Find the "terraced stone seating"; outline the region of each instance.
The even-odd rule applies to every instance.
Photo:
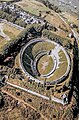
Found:
[[[44,82],[46,79],[46,82],[49,82],[53,84],[62,82],[67,76],[70,70],[70,59],[67,53],[63,47],[57,43],[52,41],[43,39],[44,40],[40,39],[34,39],[32,40],[28,43],[26,45],[21,51],[21,58],[20,56],[21,60],[21,66],[24,72],[28,75],[34,80],[41,82]]]

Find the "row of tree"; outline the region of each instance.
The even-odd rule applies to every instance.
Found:
[[[19,18],[15,15],[10,14],[1,10],[0,11],[0,17],[1,19],[5,19],[10,22],[14,23],[22,27],[26,27],[27,24],[25,22],[22,18]]]
[[[62,11],[58,8],[58,6],[56,6],[48,1],[49,0],[43,0],[39,1],[41,0],[35,0],[41,2],[47,7],[53,10],[58,13]]]

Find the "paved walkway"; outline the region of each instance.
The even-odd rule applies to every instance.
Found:
[[[53,96],[51,98],[52,101],[59,103],[63,105],[65,105],[65,103],[63,102],[64,101],[60,99]]]
[[[7,21],[8,20],[2,19],[0,19],[0,21],[5,22],[3,23],[7,23],[12,26],[15,27],[20,30],[25,30],[23,29],[25,28],[20,26]]]
[[[40,97],[44,99],[49,101],[50,99],[49,97],[42,95],[38,93],[32,91],[25,88],[23,88],[21,87],[8,82],[6,83],[11,86],[24,91],[29,93],[38,97]],[[63,105],[65,105],[63,101],[63,100],[57,98],[52,96],[51,99],[52,101],[59,103]]]

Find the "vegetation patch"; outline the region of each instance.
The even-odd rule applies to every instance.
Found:
[[[39,11],[49,11],[50,9],[46,7],[46,6],[39,2],[32,0],[27,1],[29,0],[22,0],[21,2],[15,3],[22,8],[24,10],[32,14],[39,16]]]
[[[3,27],[0,29],[4,29],[2,31],[4,32],[1,34],[4,34],[4,36],[0,36],[0,51],[4,51],[2,50],[6,47],[4,46],[8,46],[6,45],[8,44],[20,34],[21,30],[17,29],[16,27],[12,26],[11,25],[7,23],[3,23]],[[6,37],[6,38],[5,39],[5,37]],[[9,39],[8,40],[8,38],[9,38]]]
[[[43,51],[50,51],[50,50],[55,48],[55,45],[50,43],[51,42],[45,42],[41,41],[43,42],[39,42],[34,45],[32,51],[33,56],[35,56],[38,52]]]
[[[59,67],[50,78],[45,81],[51,81],[56,80],[63,76],[66,72],[68,64],[67,62],[64,62],[60,64]]]
[[[12,26],[11,25],[7,23],[8,24],[5,23],[3,27],[4,30],[3,30],[6,35],[7,35],[12,39],[13,39],[18,36],[21,31],[22,30],[17,29],[16,27]]]
[[[41,58],[40,59],[37,66],[38,66],[38,70],[41,75],[44,75],[49,73],[49,71],[50,73],[54,66],[53,60],[51,56],[46,55]]]
[[[60,36],[48,30],[43,30],[42,35],[43,33],[43,36],[47,38],[56,42],[65,47],[66,46],[69,44],[71,44],[71,41],[69,39],[60,37]]]

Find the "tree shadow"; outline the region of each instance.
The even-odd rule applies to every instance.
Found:
[[[73,73],[72,78],[70,82],[70,91],[68,96],[69,104],[73,95],[74,96],[75,93],[75,97],[74,97],[76,102],[75,103],[73,109],[72,107],[73,111],[73,117],[76,118],[79,113],[79,71],[78,67],[79,63],[78,58],[79,53],[77,52],[79,52],[78,49],[78,44],[76,40],[75,38],[74,42],[73,51],[74,58],[73,56]]]

